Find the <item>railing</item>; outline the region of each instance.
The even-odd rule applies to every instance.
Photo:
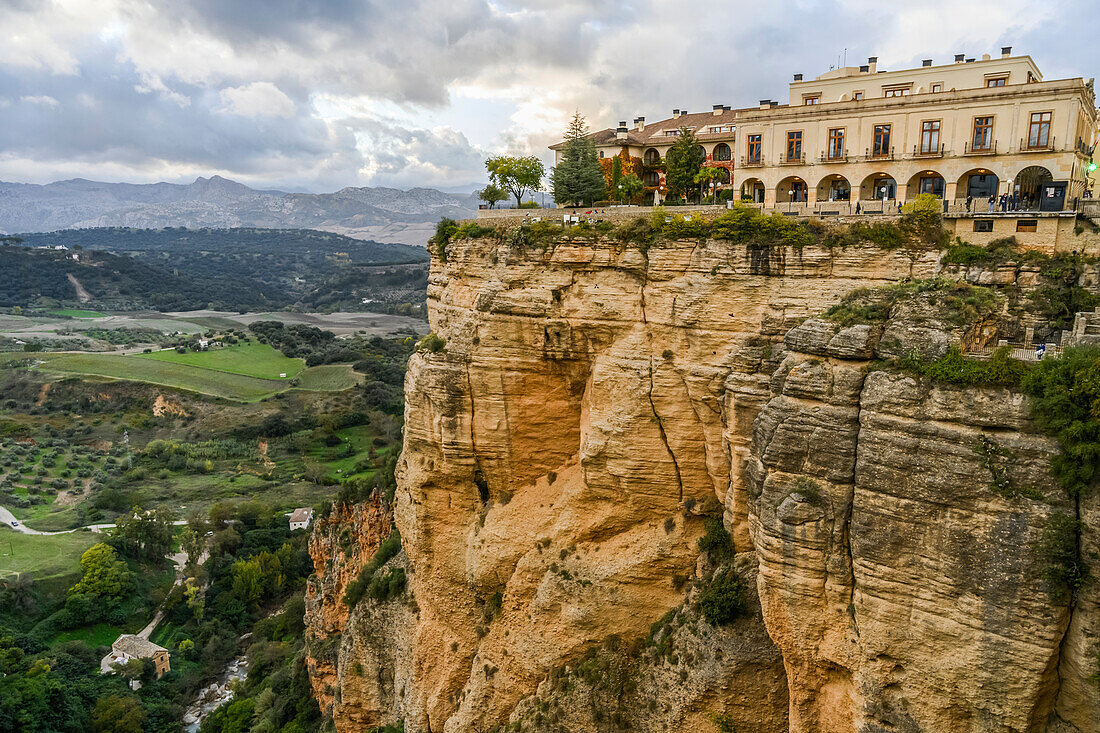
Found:
[[[846,151],[836,156],[832,156],[823,151],[818,158],[818,163],[826,164],[833,163],[845,163],[849,161],[849,157]]]
[[[1002,341],[995,345],[989,345],[968,353],[967,356],[983,360],[988,359],[1001,347],[1009,346],[1009,356],[1015,360],[1034,362],[1044,359],[1061,357],[1064,348],[1055,344],[1032,344]]]
[[[1092,157],[1095,151],[1095,147],[1090,145],[1083,139],[1079,138],[1077,144],[1076,151],[1086,157]]]
[[[804,153],[794,159],[780,155],[779,161],[779,165],[798,165],[805,164],[806,160]]]
[[[914,144],[912,157],[919,158],[923,158],[944,157],[944,145],[942,142],[937,149],[926,150],[922,147]]]
[[[867,148],[865,151],[864,160],[894,160],[894,147],[891,146],[888,152],[886,151],[876,153],[872,153],[871,149]]]
[[[763,155],[754,157],[741,156],[741,167],[763,167],[765,164]]]
[[[1028,144],[1028,140],[1021,138],[1018,152],[1026,153],[1029,152],[1052,152],[1056,149],[1055,146],[1056,138],[1051,135],[1046,143],[1035,145]]]
[[[968,140],[964,145],[963,155],[992,155],[997,153],[997,142],[995,139],[990,146],[978,148],[979,147],[971,147]]]

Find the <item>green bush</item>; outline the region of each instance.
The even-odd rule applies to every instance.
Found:
[[[401,539],[399,533],[395,526],[388,538],[381,543],[372,558],[363,568],[356,579],[348,583],[344,596],[344,603],[350,607],[354,607],[372,584],[373,579],[378,570],[401,551]],[[404,571],[402,571],[401,589],[404,587]]]
[[[458,226],[454,219],[447,218],[442,218],[437,224],[435,235],[428,241],[435,246],[435,250],[441,261],[446,262],[447,258],[446,247],[458,230]]]
[[[1040,549],[1043,565],[1042,574],[1052,598],[1058,603],[1068,603],[1073,599],[1088,577],[1089,571],[1080,554],[1080,534],[1085,527],[1084,523],[1063,513],[1055,513],[1051,515],[1040,542]]]
[[[700,609],[707,622],[715,626],[729,624],[741,616],[747,614],[747,608],[744,598],[744,585],[732,568],[727,568],[715,574],[711,582],[703,592],[700,598]]]
[[[445,349],[446,343],[443,339],[433,332],[424,337],[418,344],[417,347],[436,353],[442,352]]]
[[[1013,388],[1019,386],[1028,371],[1028,365],[1009,356],[1010,348],[1006,346],[997,349],[988,361],[969,359],[964,356],[957,345],[952,345],[944,356],[930,362],[924,360],[917,354],[911,354],[895,363],[897,367],[928,377],[937,382],[969,386],[997,386]]]
[[[406,581],[406,574],[402,567],[389,568],[386,572],[377,574],[371,581],[368,591],[368,595],[377,602],[385,602],[398,596],[405,589]]]
[[[711,560],[716,563],[726,562],[732,559],[734,554],[734,549],[731,537],[725,529],[721,518],[713,518],[706,521],[704,534],[698,541],[698,547],[701,552],[707,553]]]

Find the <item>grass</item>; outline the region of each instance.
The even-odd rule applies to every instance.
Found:
[[[107,315],[98,311],[75,309],[61,309],[50,311],[51,315],[64,316],[74,318],[89,319],[103,317]]]
[[[89,547],[102,539],[100,534],[89,532],[76,532],[58,535],[26,535],[4,527],[0,532],[0,577],[5,577],[19,573],[30,572],[39,580],[47,578],[79,573],[79,562],[81,554]]]
[[[309,391],[342,391],[350,388],[359,383],[361,376],[352,369],[351,365],[343,364],[335,364],[310,367],[302,372],[299,381],[298,389]]]
[[[289,387],[286,381],[260,378],[141,357],[90,353],[57,355],[41,354],[34,355],[45,361],[40,368],[44,370],[75,374],[89,375],[150,383],[243,402],[256,402]]]
[[[51,643],[57,643],[71,641],[83,641],[93,648],[100,646],[111,646],[120,635],[127,632],[116,626],[101,622],[91,626],[63,631],[55,636]]]
[[[292,379],[300,374],[305,367],[303,359],[287,357],[267,344],[251,343],[236,345],[204,351],[179,353],[174,350],[159,351],[148,354],[137,355],[138,358],[160,361],[264,379]]]

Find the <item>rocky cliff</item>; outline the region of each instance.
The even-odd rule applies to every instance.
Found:
[[[697,237],[639,246],[593,234],[532,246],[502,237],[456,239],[435,252],[429,289],[430,323],[442,341],[414,356],[408,370],[405,439],[395,511],[410,583],[402,599],[360,603],[350,614],[372,643],[340,641],[336,666],[394,680],[390,688],[338,685],[318,662],[314,688],[338,687],[340,700],[328,706],[340,731],[404,718],[406,731],[569,730],[709,730],[713,723],[751,731],[1085,731],[1097,728],[1095,602],[1084,592],[1073,611],[1046,591],[1034,547],[1051,514],[1080,509],[1055,488],[1048,467],[1056,445],[1034,430],[1023,396],[1003,388],[949,388],[881,364],[913,353],[936,359],[953,343],[978,346],[1023,327],[996,295],[887,287],[900,281],[929,279],[943,272],[940,250],[849,246],[758,247]],[[744,582],[739,618],[715,623],[709,602],[728,567]],[[733,539],[730,557],[699,552],[708,517],[720,517]],[[339,583],[319,564],[318,608],[336,608]],[[340,628],[337,611],[311,613],[310,629],[322,641]],[[868,286],[882,288],[844,306],[861,318],[812,318]],[[1001,269],[1012,293],[1035,287],[1036,278]]]

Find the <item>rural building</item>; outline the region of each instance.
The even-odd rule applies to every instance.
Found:
[[[936,65],[929,58],[918,68],[893,71],[879,70],[874,56],[865,65],[833,69],[809,81],[797,73],[789,86],[789,104],[762,99],[757,107],[737,109],[715,104],[710,112],[692,114],[677,108],[671,117],[651,125],[639,116],[630,130],[624,124],[591,134],[602,158],[624,152],[641,160],[646,192],[664,195],[662,161],[683,126],[693,129],[709,165],[723,168],[722,182],[737,198],[768,206],[839,201],[886,207],[928,192],[959,204],[971,196],[977,209],[990,195],[1015,194],[1022,210],[1058,211],[1068,207],[1090,187],[1089,168],[1099,132],[1093,79],[1045,80],[1030,55],[1014,56],[1006,46],[998,58],[956,56],[953,63]],[[560,156],[564,142],[550,147]]]
[[[289,527],[291,531],[302,529],[307,529],[311,523],[314,509],[307,507],[295,509],[289,516]]]
[[[101,664],[101,670],[107,672],[134,659],[152,659],[155,665],[156,675],[158,679],[170,670],[170,662],[168,650],[142,637],[135,635],[126,634],[119,637],[112,645],[111,651],[103,660]]]

